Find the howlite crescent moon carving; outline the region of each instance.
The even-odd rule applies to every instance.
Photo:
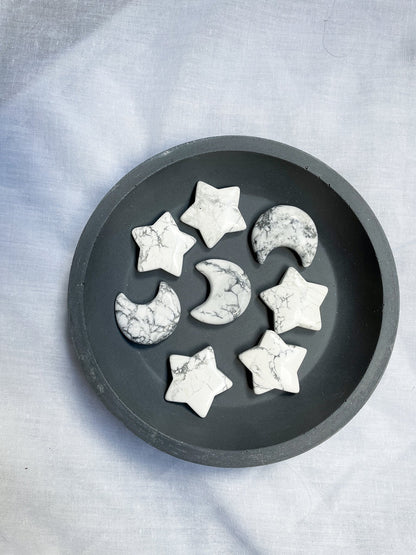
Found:
[[[160,281],[158,292],[153,300],[146,304],[136,304],[131,301],[122,293],[118,294],[115,301],[115,314],[117,323],[120,330],[129,340],[142,345],[150,345],[159,343],[169,337],[175,330],[180,318],[181,310],[179,298],[173,289],[166,282]]]
[[[208,297],[205,302],[192,310],[190,314],[196,319],[202,322],[215,325],[221,325],[231,322],[240,316],[244,312],[248,305],[251,297],[251,284],[245,272],[236,264],[227,260],[217,259],[208,259],[197,264],[196,269],[200,272],[208,279],[210,286],[210,292]]]
[[[318,236],[315,224],[310,216],[305,212],[297,207],[284,205],[279,205],[271,208],[262,214],[258,219],[254,225],[251,238],[253,249],[260,264],[263,264],[270,252],[278,247],[286,247],[295,251],[299,256],[304,267],[308,267],[311,263],[315,256],[318,244]]]

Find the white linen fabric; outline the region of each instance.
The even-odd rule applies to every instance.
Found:
[[[78,553],[94,554],[121,553],[318,553],[413,553],[416,548],[416,370],[415,316],[416,178],[416,4],[410,0],[380,0],[376,2],[320,0],[182,0],[102,1],[2,0],[0,7],[1,40],[0,173],[1,346],[0,357],[0,552],[21,554]],[[67,336],[66,290],[72,256],[83,226],[102,197],[125,173],[151,155],[184,141],[220,134],[245,134],[265,137],[293,145],[320,158],[344,176],[370,204],[387,233],[398,265],[402,303],[399,333],[387,371],[373,396],[352,422],[324,444],[296,458],[270,466],[245,469],[208,468],[178,460],[147,445],[107,411],[84,378]]]

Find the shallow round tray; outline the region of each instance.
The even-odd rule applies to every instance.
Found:
[[[391,250],[380,225],[368,205],[340,175],[315,158],[292,147],[265,139],[239,136],[223,136],[198,140],[168,150],[141,164],[124,177],[103,199],[88,221],[77,246],[70,275],[68,298],[71,336],[86,375],[107,407],[135,433],[150,444],[177,457],[207,465],[237,467],[267,464],[300,454],[325,440],[350,420],[365,403],[375,388],[388,362],[397,329],[399,302],[397,275]],[[238,354],[256,344],[265,330],[272,327],[272,314],[258,298],[258,293],[278,283],[288,266],[294,266],[310,281],[326,285],[330,290],[321,308],[323,327],[318,333],[298,328],[282,335],[286,342],[307,348],[308,352],[299,371],[301,390],[297,396],[274,390],[261,396],[253,393],[250,374],[237,358]],[[315,221],[319,236],[319,247],[312,265],[304,270],[293,252],[283,248],[274,250],[262,266],[256,262],[250,247],[250,234],[253,224],[262,212],[277,204],[295,205],[306,211]],[[231,389],[216,397],[207,418],[201,420],[187,405],[165,402],[164,395],[171,380],[168,358],[171,353],[191,355],[208,345],[214,346],[218,366],[234,383]],[[191,318],[188,312],[206,298],[208,287],[205,278],[194,269],[195,263],[208,258],[227,258],[242,267],[250,278],[253,294],[248,310],[233,323],[223,326],[205,325]],[[136,303],[146,303],[155,296],[160,279],[173,286],[181,301],[182,317],[174,334],[158,345],[142,347],[129,342],[117,328],[114,315],[114,298],[121,291]],[[208,249],[195,229],[179,222],[179,217],[194,199],[195,184],[199,179],[218,187],[237,185],[241,188],[240,209],[247,223],[246,231],[226,235],[214,248]],[[197,238],[197,244],[185,255],[183,273],[178,279],[161,270],[144,273],[136,271],[138,250],[131,236],[132,227],[151,224],[166,210],[170,211],[182,230]]]

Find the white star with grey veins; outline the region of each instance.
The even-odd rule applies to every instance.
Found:
[[[303,278],[295,268],[289,267],[279,285],[266,290],[260,293],[260,297],[263,301],[274,313],[274,328],[277,333],[283,333],[298,326],[315,331],[320,330],[322,326],[320,311],[320,307],[328,292],[328,288],[325,286],[309,282]]]
[[[135,241],[140,248],[137,268],[139,272],[143,272],[158,269],[162,269],[176,276],[181,276],[184,255],[196,242],[195,238],[179,230],[178,226],[172,216],[169,212],[165,212],[153,225],[137,227],[132,230],[132,235]]]
[[[299,392],[298,370],[307,352],[306,348],[286,344],[273,330],[267,330],[258,345],[238,355],[242,363],[249,369],[253,376],[253,388],[255,394],[262,394],[274,389],[282,390],[288,392],[295,393]]]
[[[211,248],[227,233],[236,232],[246,229],[246,224],[238,208],[240,193],[240,188],[236,186],[218,189],[202,181],[197,182],[195,201],[181,216],[181,221],[199,230],[207,246]]]
[[[172,355],[169,357],[173,380],[168,389],[165,395],[165,399],[172,402],[187,403],[200,417],[204,418],[207,414],[211,406],[215,396],[227,390],[233,386],[232,381],[217,368],[213,347],[209,346],[191,357],[176,355]]]

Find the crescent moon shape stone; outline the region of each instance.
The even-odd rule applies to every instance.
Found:
[[[236,264],[227,260],[217,259],[208,259],[197,264],[195,268],[208,279],[210,286],[210,292],[205,302],[192,310],[190,314],[196,319],[204,323],[215,325],[220,325],[232,322],[242,314],[246,309],[249,303],[251,296],[251,285],[248,277],[242,269]]]
[[[258,219],[254,225],[251,238],[252,242],[252,246],[259,263],[263,264],[270,252],[278,247],[286,247],[295,251],[299,256],[304,267],[308,267],[312,262],[316,253],[318,242],[318,236],[316,227],[311,217],[304,211],[294,206],[283,205],[279,205],[271,208],[262,214]]]
[[[180,318],[181,310],[179,299],[174,290],[167,283],[160,281],[158,292],[153,300],[146,304],[136,304],[131,301],[122,293],[118,294],[115,300],[115,315],[118,327],[127,339],[138,344],[145,345],[149,345],[156,344],[168,338],[175,330]]]

